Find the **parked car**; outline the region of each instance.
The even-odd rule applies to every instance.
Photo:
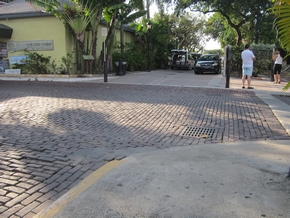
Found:
[[[195,74],[199,74],[205,72],[210,72],[221,73],[221,58],[216,54],[207,54],[200,56],[200,57],[196,63],[194,70]]]
[[[190,69],[194,69],[195,64],[197,57],[193,54],[197,54],[196,53],[192,53],[187,51],[188,50],[179,50],[175,49],[171,51],[172,53],[172,57],[170,62],[171,69],[176,69],[174,68],[180,69],[184,69],[188,70]]]

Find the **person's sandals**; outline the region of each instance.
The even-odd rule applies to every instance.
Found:
[[[252,87],[248,87],[248,89],[255,89]]]
[[[243,85],[242,89],[246,88],[244,87]]]

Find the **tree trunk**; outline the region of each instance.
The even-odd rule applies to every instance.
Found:
[[[121,48],[121,59],[123,62],[124,58],[124,39],[123,24],[121,20],[120,29],[120,34]]]
[[[237,24],[234,24],[228,15],[222,11],[216,11],[222,14],[226,19],[228,23],[231,27],[235,29],[236,32],[238,37],[237,40],[236,45],[239,46],[241,45],[242,41],[242,34],[240,29],[245,22],[246,22],[246,18],[242,18],[244,19],[242,20]]]
[[[94,70],[95,69],[97,69],[97,53],[96,55],[97,47],[97,43],[98,39],[97,37],[98,31],[98,27],[100,22],[100,18],[101,16],[102,10],[99,10],[99,11],[96,16],[95,30],[93,27],[92,36],[92,54],[94,58],[93,63]]]
[[[116,15],[114,15],[111,20],[110,24],[110,28],[109,29],[108,34],[105,40],[105,45],[107,48],[107,44],[110,39],[114,33],[115,25]],[[102,49],[100,54],[100,58],[98,60],[98,68],[101,68],[103,66],[104,60],[104,49]]]

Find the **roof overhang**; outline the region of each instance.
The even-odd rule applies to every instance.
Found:
[[[12,35],[13,29],[3,24],[0,24],[0,38],[4,38],[11,39]]]
[[[42,12],[43,11],[38,11],[40,12],[30,12],[14,13],[4,14],[0,14],[0,20],[4,19],[6,20],[18,18],[26,18],[37,17],[50,16],[54,16],[54,14]]]

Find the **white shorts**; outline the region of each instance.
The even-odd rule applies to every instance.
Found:
[[[243,67],[243,75],[252,76],[253,68],[254,67]]]

